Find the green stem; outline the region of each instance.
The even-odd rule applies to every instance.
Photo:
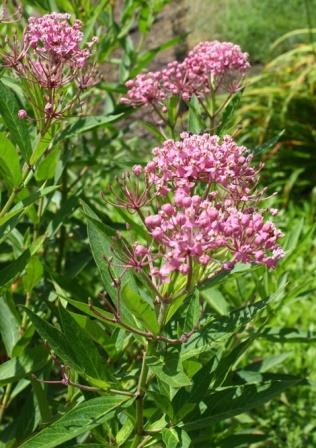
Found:
[[[215,131],[215,127],[216,109],[216,95],[214,90],[212,87],[211,94],[211,109],[210,116],[211,114],[210,123],[211,131]]]
[[[23,311],[22,320],[20,328],[20,334],[23,335],[25,331],[27,324],[27,315],[25,311]],[[31,295],[29,292],[26,294],[25,307],[28,308],[29,308],[31,300]]]
[[[7,385],[6,384],[5,392],[2,401],[0,405],[0,422],[1,424],[4,414],[4,413],[10,399],[10,395],[12,387],[12,383],[11,383]]]
[[[66,239],[66,228],[64,224],[61,227],[59,237],[59,247],[58,254],[56,262],[56,272],[61,273],[63,266],[63,262],[65,253]],[[62,208],[67,199],[68,195],[68,173],[67,162],[66,162],[62,176],[61,201],[61,206]],[[66,150],[68,149],[66,146]]]
[[[175,138],[175,133],[174,128],[168,119],[164,117],[162,113],[160,112],[158,107],[153,103],[152,102],[152,106],[154,110],[156,113],[166,126],[170,128],[172,138]]]
[[[7,212],[10,208],[13,203],[14,202],[17,195],[21,189],[27,185],[32,176],[32,165],[26,165],[25,172],[21,182],[18,186],[13,189],[8,199],[0,213],[0,218],[2,218]]]
[[[193,270],[193,264],[192,257],[190,256],[188,256],[189,270],[187,279],[186,290],[188,292],[190,292],[192,284]]]
[[[144,401],[145,389],[148,372],[148,367],[146,364],[146,360],[147,356],[151,350],[151,346],[147,342],[143,355],[142,364],[139,378],[138,383],[136,395],[136,413],[135,430],[136,434],[133,441],[131,448],[137,448],[141,442],[144,434]]]
[[[160,327],[160,330],[163,327],[166,315],[168,308],[168,304],[164,301],[162,301],[160,305],[159,313],[158,318],[158,323]]]

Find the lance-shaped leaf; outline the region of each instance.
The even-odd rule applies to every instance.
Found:
[[[70,124],[58,135],[55,142],[62,141],[66,139],[83,133],[106,125],[114,122],[118,120],[123,117],[124,113],[119,113],[119,114],[104,116],[97,116],[81,117],[70,120]]]
[[[46,340],[51,348],[56,354],[66,365],[75,370],[79,373],[84,373],[84,367],[79,364],[73,349],[72,339],[68,340],[59,330],[49,323],[25,307],[25,311],[37,330],[41,337]]]
[[[0,287],[5,285],[16,277],[17,275],[22,274],[27,263],[31,255],[29,250],[27,249],[15,260],[9,264],[0,271]]]
[[[12,141],[19,147],[23,156],[25,160],[28,160],[32,152],[30,139],[27,124],[24,120],[20,120],[18,117],[18,112],[20,108],[16,98],[13,92],[5,85],[0,81],[0,113],[6,126],[9,130]]]
[[[192,384],[190,379],[185,373],[180,359],[177,353],[173,353],[159,358],[155,356],[151,356],[147,358],[147,365],[149,366],[149,370],[153,373],[162,381],[170,386],[174,388],[179,388],[191,385]]]
[[[20,338],[20,318],[18,313],[15,307],[15,304],[9,294],[7,295],[0,296],[0,332],[2,339],[2,341],[8,355],[11,356],[15,345]]]
[[[206,396],[203,401],[206,407],[203,411],[195,411],[191,414],[187,416],[186,421],[182,424],[187,431],[198,431],[207,427],[214,423],[240,414],[262,405],[279,395],[288,388],[299,384],[303,380],[296,378],[295,379],[266,381],[259,384],[249,384],[233,387],[229,387]]]
[[[61,305],[59,311],[61,320],[61,324],[64,336],[68,341],[73,341],[72,348],[75,354],[78,364],[83,367],[87,375],[105,381],[108,377],[108,373],[104,362],[94,343],[87,333]]]
[[[5,362],[0,365],[0,385],[2,385],[18,381],[20,379],[25,378],[25,376],[33,372],[40,370],[46,363],[48,359],[48,351],[44,347],[40,346],[32,349],[27,349],[19,356],[11,359]]]
[[[7,138],[3,133],[0,133],[0,174],[3,179],[9,188],[13,188],[18,186],[21,182],[22,178],[22,171],[20,166],[19,157],[17,153],[16,149],[12,143]]]
[[[66,310],[60,308],[61,321],[64,333],[62,333],[56,328],[35,314],[31,311],[26,309],[26,311],[41,337],[46,340],[59,358],[68,366],[84,376],[92,383],[100,387],[106,388],[109,384],[106,382],[107,374],[102,359],[93,342],[82,328],[76,322]]]
[[[104,287],[114,303],[117,303],[117,289],[114,288],[112,284],[112,279],[109,270],[108,260],[112,258],[113,262],[111,268],[112,271],[116,277],[121,277],[124,268],[119,266],[123,263],[118,259],[117,259],[112,249],[113,245],[113,238],[115,235],[115,231],[110,227],[102,223],[100,219],[87,204],[83,203],[84,212],[87,219],[88,233],[89,240],[93,256],[99,270]],[[126,323],[135,324],[134,318],[123,301],[121,304],[121,317]],[[137,290],[134,278],[128,270],[121,279],[123,289],[125,284],[129,284],[130,287]]]
[[[125,284],[122,293],[122,301],[133,315],[141,322],[142,322],[145,329],[149,330],[158,335],[159,330],[159,326],[156,314],[154,309],[152,305],[145,295],[138,290],[133,289],[127,284]]]
[[[102,424],[113,417],[116,408],[123,404],[127,399],[121,396],[106,396],[91,399],[81,403],[72,409],[56,421],[22,444],[19,448],[38,448],[42,447],[49,448],[53,448],[73,439],[81,434],[86,433],[97,426]]]

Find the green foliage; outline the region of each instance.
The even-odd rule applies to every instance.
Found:
[[[315,99],[315,53],[314,44],[304,44],[300,43],[301,38],[305,39],[308,34],[308,29],[290,33],[276,42],[275,49],[280,51],[281,44],[287,43],[294,40],[293,48],[279,55],[265,66],[262,73],[250,79],[249,85],[242,98],[241,107],[235,115],[235,121],[241,125],[242,141],[247,145],[254,148],[255,153],[261,153],[266,163],[266,176],[270,177],[270,186],[283,192],[283,199],[286,204],[292,192],[298,197],[311,191],[315,184],[315,171],[316,161],[313,149],[315,133],[315,125],[313,120]],[[266,145],[269,140],[270,148]]]

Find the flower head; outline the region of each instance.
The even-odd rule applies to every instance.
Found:
[[[128,89],[127,95],[121,99],[122,103],[138,106],[152,104],[163,104],[163,102],[172,96],[179,96],[185,101],[189,101],[194,94],[200,97],[206,95],[210,90],[214,90],[228,82],[227,87],[228,91],[237,91],[240,87],[240,79],[249,68],[250,66],[247,53],[242,52],[238,45],[228,42],[211,41],[213,42],[201,42],[189,52],[188,56],[181,62],[175,61],[171,62],[160,71],[146,73],[137,75],[135,79],[127,81],[126,86]]]
[[[153,157],[143,169],[136,165],[133,169],[135,182],[140,182],[139,175],[144,176],[148,191],[144,190],[142,197],[142,204],[138,203],[137,208],[130,201],[130,189],[125,188],[126,208],[132,212],[136,210],[152,240],[148,246],[136,241],[133,246],[133,257],[129,256],[129,262],[124,264],[127,268],[140,269],[138,262],[139,258],[150,261],[141,269],[147,269],[154,283],[158,281],[168,282],[175,272],[187,278],[188,285],[193,280],[199,282],[222,270],[231,270],[238,262],[260,264],[273,268],[284,254],[278,242],[282,234],[266,216],[270,211],[259,207],[261,192],[256,191],[259,170],[252,167],[252,156],[246,147],[238,146],[231,136],[220,137],[207,134],[199,135],[191,135],[184,133],[179,141],[169,140],[153,150]],[[156,191],[149,200],[149,187]],[[149,202],[155,212],[149,211]],[[272,209],[271,214],[275,215],[276,210]],[[122,201],[117,205],[124,206]]]
[[[42,116],[40,126],[45,128],[48,122],[65,115],[73,108],[80,103],[79,97],[82,89],[94,84],[96,77],[95,68],[88,67],[88,60],[92,52],[91,48],[97,41],[96,37],[83,48],[83,34],[81,30],[81,22],[76,19],[72,25],[69,14],[53,13],[38,17],[30,17],[22,38],[20,41],[15,33],[11,44],[8,38],[7,43],[11,50],[3,55],[4,64],[15,71],[20,78],[28,81],[27,86],[31,82],[39,86],[42,97],[40,101],[34,89],[28,88],[28,95],[36,111],[35,115],[39,116],[39,109],[42,109]],[[66,92],[64,88],[71,85],[77,87],[76,94],[72,92],[71,97]]]
[[[81,30],[81,21],[76,20],[72,26],[69,22],[70,18],[70,14],[52,13],[39,17],[30,17],[25,34],[25,41],[38,54],[43,55],[58,63],[61,61],[69,62],[75,67],[83,67],[90,53],[88,49],[81,50],[80,47],[83,37]]]
[[[191,135],[182,132],[180,141],[166,140],[161,147],[153,148],[153,158],[144,169],[148,174],[150,182],[154,184],[158,195],[165,195],[170,191],[175,190],[180,197],[182,193],[189,194],[197,182],[220,185],[224,190],[229,192],[235,199],[244,200],[251,194],[251,190],[257,183],[257,171],[251,166],[252,156],[245,146],[238,146],[230,136],[225,136],[222,140],[217,136],[212,136],[208,134],[198,135]]]
[[[135,79],[127,81],[126,86],[128,89],[127,95],[120,100],[124,104],[128,104],[134,106],[139,106],[149,104],[162,102],[164,100],[165,96],[164,90],[161,87],[161,72],[147,72],[149,73],[141,74],[137,75]]]

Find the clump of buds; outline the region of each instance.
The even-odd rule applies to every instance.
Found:
[[[39,17],[31,17],[20,41],[15,33],[12,43],[7,39],[10,50],[3,55],[3,61],[4,65],[14,70],[28,88],[28,94],[34,109],[35,116],[47,123],[54,119],[69,113],[74,106],[78,104],[81,91],[85,88],[95,83],[95,67],[90,67],[88,62],[93,45],[97,42],[96,36],[82,49],[83,35],[81,28],[81,22],[77,20],[70,24],[70,14],[53,13]],[[71,85],[77,85],[77,93],[69,99],[65,87]],[[34,84],[39,87],[42,95],[39,100],[34,93]]]
[[[229,135],[221,138],[207,134],[199,135],[190,135],[184,132],[179,141],[169,140],[153,150],[153,157],[144,168],[137,164],[133,169],[134,177],[133,182],[145,182],[146,188],[141,191],[147,196],[147,201],[142,196],[142,204],[130,200],[130,191],[128,187],[122,188],[122,194],[126,196],[126,208],[132,212],[137,212],[148,235],[149,244],[136,240],[129,248],[129,257],[124,264],[126,269],[143,270],[154,286],[181,278],[184,289],[189,290],[193,285],[198,284],[225,270],[231,270],[237,262],[259,264],[273,268],[284,254],[278,242],[282,234],[271,221],[264,219],[268,211],[259,207],[263,191],[256,191],[260,169],[256,169],[251,165],[252,157],[247,148],[240,146]],[[117,206],[122,207],[125,201],[121,198]],[[273,209],[270,215],[275,215],[277,210]]]

